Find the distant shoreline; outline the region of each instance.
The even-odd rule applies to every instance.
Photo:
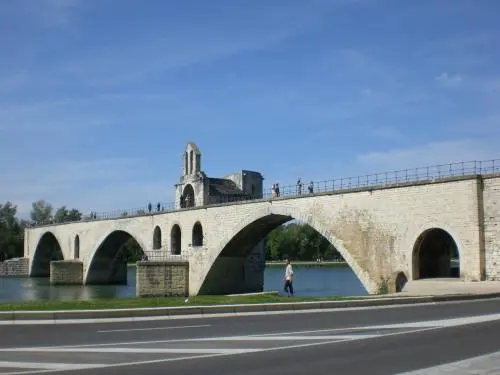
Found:
[[[324,261],[320,262],[310,261],[291,261],[292,265],[299,267],[348,267],[348,264],[344,261]],[[268,261],[265,263],[266,267],[273,267],[271,268],[280,267],[284,267],[284,261]],[[127,266],[130,267],[135,267],[136,263],[128,263]]]

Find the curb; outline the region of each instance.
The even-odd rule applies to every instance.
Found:
[[[395,306],[431,303],[461,301],[469,301],[496,298],[500,297],[500,293],[491,293],[487,294],[426,296],[420,297],[406,297],[348,300],[343,301],[293,302],[256,304],[221,305],[168,307],[116,309],[86,310],[31,311],[10,311],[0,312],[0,324],[22,324],[35,323],[44,324],[50,322],[63,324],[75,320],[97,320],[109,321],[109,319],[157,318],[182,317],[194,316],[205,317],[221,315],[261,313],[272,313],[314,310],[318,311],[350,308]]]

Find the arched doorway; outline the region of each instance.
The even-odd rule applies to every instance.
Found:
[[[178,224],[174,224],[171,230],[171,253],[175,255],[180,255],[181,253],[181,229],[179,225]]]
[[[192,246],[195,247],[203,246],[203,230],[202,226],[200,222],[196,222],[193,227],[192,234]]]
[[[425,231],[419,236],[415,244],[413,252],[413,279],[438,278],[456,278],[460,277],[460,263],[458,247],[456,243],[450,234],[444,230],[439,228],[433,228]]]
[[[156,250],[161,249],[162,239],[161,228],[160,230],[159,226],[156,226],[153,233],[153,249]]]
[[[194,207],[195,205],[195,198],[194,189],[192,185],[191,184],[187,184],[184,188],[182,196],[181,207]]]
[[[80,242],[79,235],[76,235],[74,242],[74,259],[79,259],[80,247]]]

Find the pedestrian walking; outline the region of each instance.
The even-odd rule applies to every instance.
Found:
[[[287,259],[286,262],[285,272],[284,283],[284,290],[287,294],[289,298],[290,297],[294,295],[293,284],[293,269],[290,260]]]

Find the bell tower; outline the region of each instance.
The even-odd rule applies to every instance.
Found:
[[[180,179],[180,183],[176,184],[176,197],[175,208],[186,208],[203,205],[205,204],[205,190],[206,177],[201,169],[201,153],[195,142],[188,142],[182,157],[182,167],[183,173]]]

